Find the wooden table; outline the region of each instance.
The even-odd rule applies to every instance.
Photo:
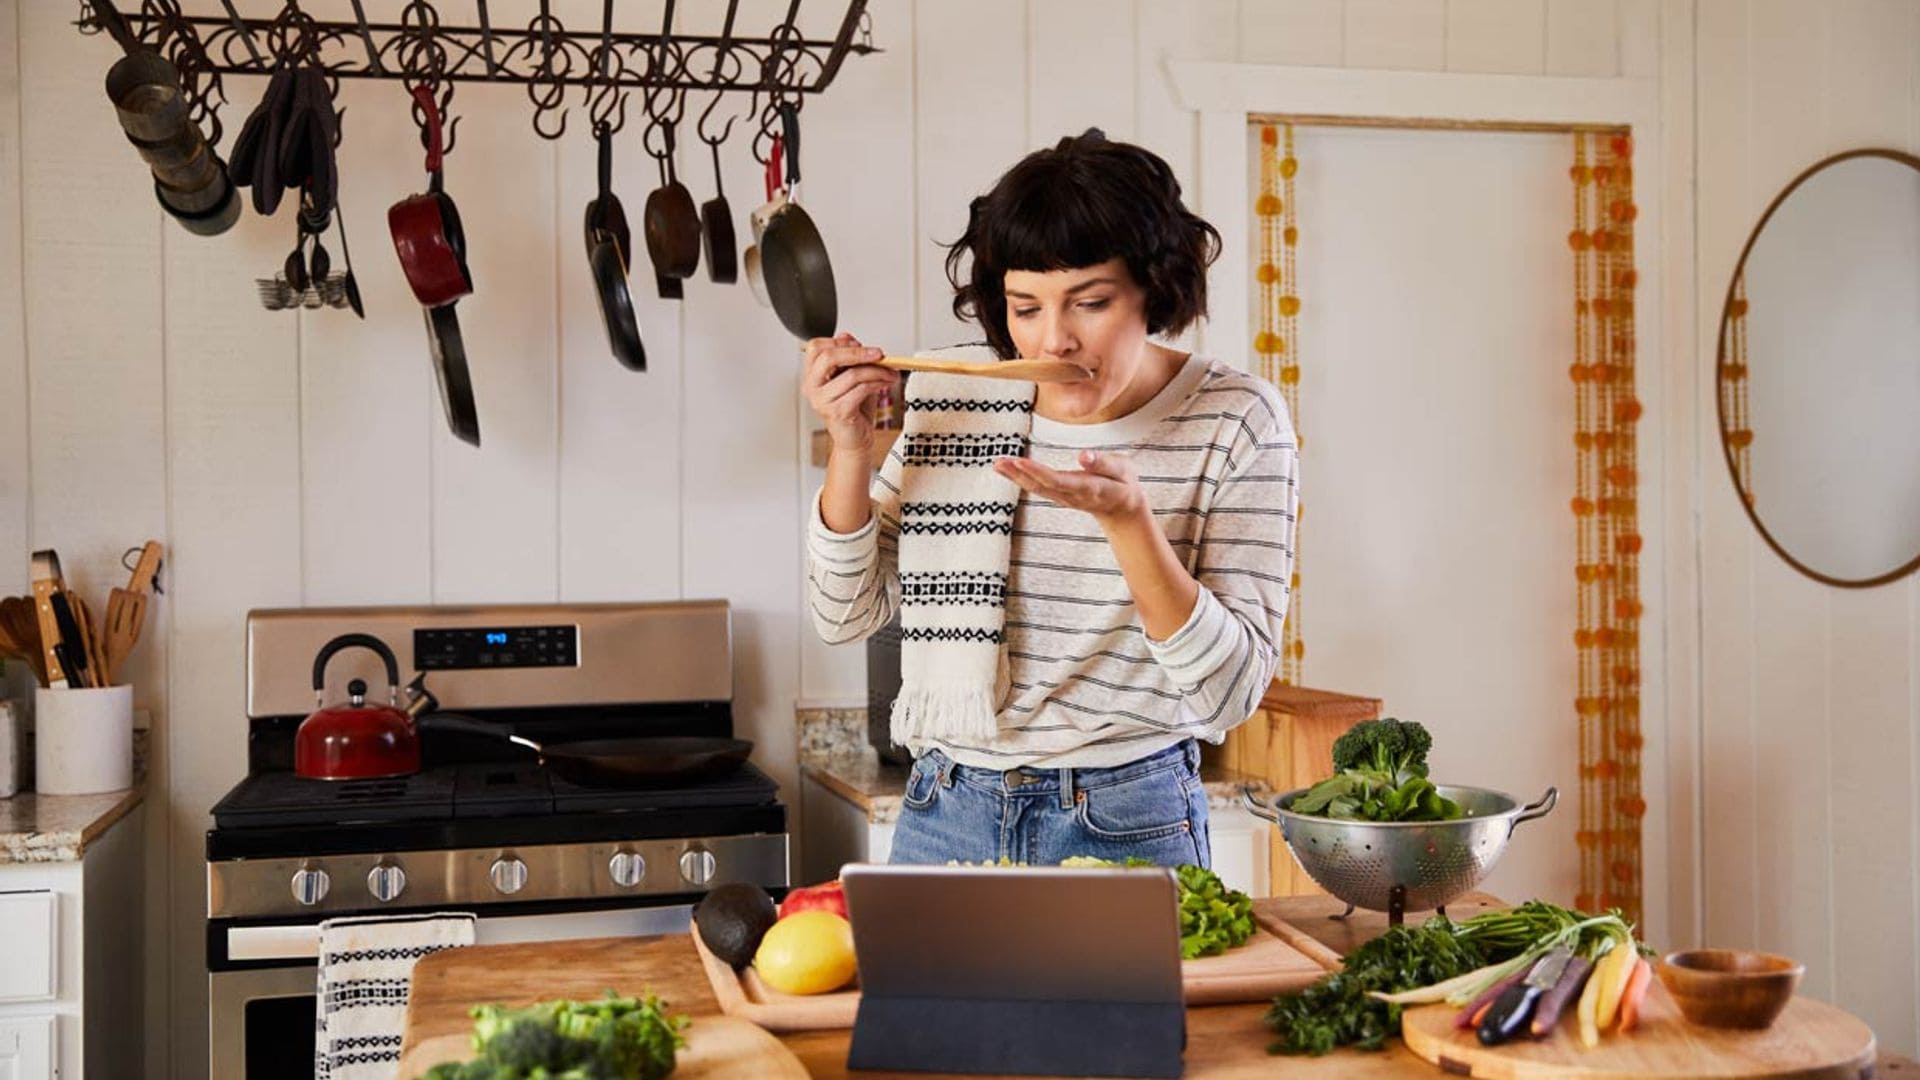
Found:
[[[672,1011],[697,1017],[719,1015],[719,1008],[688,935],[607,939],[475,947],[445,951],[422,959],[414,971],[403,1051],[428,1038],[470,1031],[469,1006],[483,1002],[524,1003],[554,997],[593,998],[609,989],[609,973],[622,973],[621,992],[653,991],[670,1002]],[[1269,1077],[1282,1068],[1290,1077],[1362,1080],[1442,1075],[1394,1039],[1382,1053],[1342,1050],[1320,1058],[1274,1058],[1265,1052],[1271,1034],[1262,1022],[1265,1003],[1190,1008],[1185,1076],[1192,1078]],[[1256,899],[1255,904],[1302,929],[1339,955],[1384,930],[1385,915],[1361,911],[1345,922],[1327,918],[1345,906],[1326,896]],[[792,1034],[781,1038],[816,1078],[862,1080],[889,1074],[846,1070],[849,1029]],[[1449,915],[1462,919],[1499,904],[1492,896],[1477,894],[1450,907]],[[1888,1055],[1881,1058],[1879,1077],[1920,1077],[1914,1062]],[[939,1074],[913,1073],[900,1075],[926,1080]],[[630,984],[637,971],[645,985]]]

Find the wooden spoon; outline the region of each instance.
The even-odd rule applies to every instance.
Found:
[[[28,661],[42,687],[47,684],[47,672],[34,601],[24,597],[9,597],[0,600],[0,651],[19,656]]]
[[[109,685],[117,685],[119,670],[140,637],[150,589],[159,566],[163,550],[159,541],[147,541],[126,588],[114,588],[109,597],[103,628],[104,641],[102,645]]]
[[[1092,378],[1091,371],[1067,361],[1046,359],[1020,359],[983,363],[913,357],[886,357],[878,362],[879,366],[901,371],[924,372],[1037,382],[1079,382]]]

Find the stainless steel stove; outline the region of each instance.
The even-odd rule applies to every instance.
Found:
[[[786,815],[773,780],[750,762],[728,775],[646,787],[587,787],[552,774],[519,746],[472,734],[424,731],[422,771],[394,779],[321,781],[292,774],[294,731],[315,705],[311,668],[322,645],[344,632],[372,633],[394,650],[404,676],[421,671],[440,708],[504,724],[535,740],[732,735],[730,618],[724,601],[646,604],[284,609],[251,612],[247,625],[249,775],[215,805],[207,842],[211,1076],[251,1080],[311,1069],[317,923],[332,916],[423,911],[475,912],[481,943],[668,932],[685,929],[691,904],[711,886],[743,880],[778,891],[789,884]],[[327,668],[331,701],[355,678],[380,692],[386,676],[371,653],[344,652]]]

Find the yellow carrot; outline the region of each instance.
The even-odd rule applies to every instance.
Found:
[[[1604,1031],[1612,1027],[1617,1017],[1618,1007],[1638,956],[1630,937],[1620,943],[1602,960],[1607,969],[1606,977],[1599,991],[1596,1013],[1596,1025],[1599,1030]]]
[[[1580,1041],[1583,1047],[1590,1049],[1597,1047],[1599,1039],[1599,1032],[1596,1020],[1596,1011],[1605,957],[1586,982],[1576,1007],[1576,1015]]]

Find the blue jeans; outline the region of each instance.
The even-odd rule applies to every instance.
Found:
[[[1137,856],[1158,865],[1194,864],[1211,867],[1207,796],[1198,775],[1199,748],[1191,739],[1140,760],[1111,768],[993,770],[957,764],[936,748],[918,757],[910,773],[892,845],[891,863],[1012,862],[1051,865],[1071,856],[1089,856],[1118,861]]]

